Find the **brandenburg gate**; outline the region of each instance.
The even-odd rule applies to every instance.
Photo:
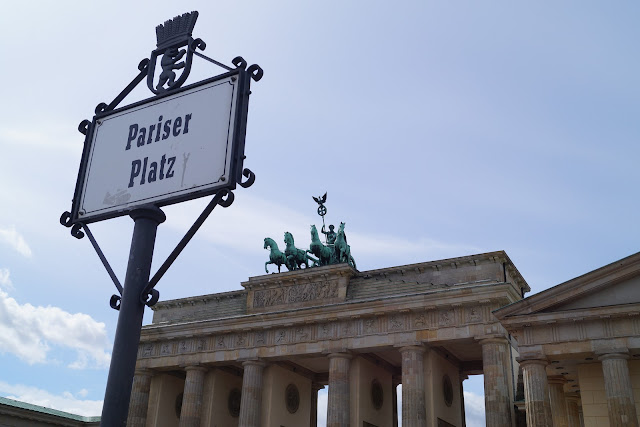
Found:
[[[464,426],[463,380],[469,375],[484,373],[487,426],[513,426],[516,422],[514,403],[518,374],[516,344],[491,312],[521,299],[530,288],[504,251],[360,272],[347,263],[328,265],[248,278],[241,290],[161,302],[154,306],[153,324],[143,326],[127,426],[240,426],[285,427],[316,426],[318,390],[328,386],[327,426],[343,426],[394,427],[401,415],[403,427],[428,426]],[[402,383],[402,408],[397,408],[396,386]]]

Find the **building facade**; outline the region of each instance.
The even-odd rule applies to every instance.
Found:
[[[98,427],[100,424],[100,417],[86,417],[31,404],[2,397],[0,397],[0,427],[50,427],[54,426],[61,427]]]
[[[342,264],[254,277],[242,284],[243,290],[163,302],[155,305],[153,323],[143,328],[128,420],[128,426],[298,427],[316,425],[318,390],[328,386],[327,426],[396,427],[401,417],[403,427],[444,426],[465,426],[463,382],[469,375],[484,374],[486,426],[637,426],[640,389],[640,254],[634,255],[527,298],[522,298],[529,287],[504,251],[361,272]],[[402,384],[402,408],[396,408],[396,385]]]
[[[556,286],[498,310],[494,314],[517,341],[520,355],[518,360],[523,381],[524,401],[519,403],[526,408],[527,426],[581,426],[589,427],[624,426],[637,426],[640,403],[640,252]]]

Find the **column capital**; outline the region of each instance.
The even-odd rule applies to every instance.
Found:
[[[330,353],[326,356],[330,359],[335,358],[352,359],[353,357],[353,355],[349,353],[345,352],[336,352],[334,353]]]
[[[264,367],[266,366],[266,362],[262,361],[264,360],[256,359],[252,359],[250,360],[246,360],[242,362],[242,365],[243,367],[248,366],[257,366]]]
[[[563,385],[567,382],[565,378],[561,375],[552,375],[547,377],[548,379],[548,383],[551,384],[558,384]]]
[[[408,345],[400,347],[399,346],[398,350],[400,353],[411,352],[409,351],[414,352],[424,353],[428,350],[425,346],[421,345]]]
[[[183,367],[183,368],[186,372],[193,371],[197,371],[204,372],[208,371],[208,368],[205,366],[199,364],[196,364],[192,365],[188,365]]]
[[[510,342],[507,337],[506,337],[502,335],[497,335],[493,336],[488,336],[479,338],[478,341],[480,345],[491,344],[495,343],[500,344],[506,344],[510,343]]]
[[[148,376],[152,376],[154,375],[154,371],[152,369],[146,368],[136,368],[135,371],[134,375],[137,376],[144,377]]]
[[[629,352],[619,351],[613,351],[609,353],[598,354],[598,360],[600,361],[617,359],[628,360],[630,357],[628,353]]]
[[[546,359],[528,359],[516,358],[517,362],[519,363],[522,368],[522,366],[535,365],[541,365],[545,368],[549,363],[550,362]]]

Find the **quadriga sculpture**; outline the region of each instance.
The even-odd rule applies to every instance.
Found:
[[[344,230],[346,224],[342,221],[335,236],[335,241],[326,245],[321,242],[316,225],[311,225],[311,240],[310,249],[306,251],[295,247],[293,235],[289,232],[285,232],[284,237],[286,248],[284,253],[279,250],[278,246],[274,240],[268,237],[264,239],[264,248],[270,250],[269,261],[265,262],[265,272],[269,272],[267,267],[270,263],[277,266],[280,273],[282,264],[290,271],[301,269],[303,265],[307,268],[318,266],[323,266],[342,263],[348,263],[351,267],[356,268],[356,263],[350,252],[350,247],[347,243],[347,239]],[[309,255],[309,253],[313,254],[316,258]],[[333,226],[330,226],[330,230],[333,230]]]

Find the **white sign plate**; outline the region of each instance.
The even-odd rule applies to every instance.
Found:
[[[152,203],[162,205],[164,201],[177,199],[188,194],[201,191],[210,193],[217,188],[227,186],[231,178],[234,147],[234,134],[239,87],[237,75],[215,81],[140,105],[126,108],[95,120],[79,202],[78,219],[83,222],[96,216],[105,217],[140,205]]]

